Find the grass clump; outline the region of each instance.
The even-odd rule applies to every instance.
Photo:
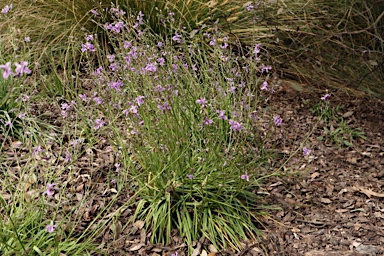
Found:
[[[366,140],[365,132],[358,128],[351,128],[348,123],[344,118],[348,118],[349,116],[353,115],[353,112],[347,112],[341,115],[342,106],[339,105],[335,107],[331,106],[328,98],[331,94],[327,94],[322,97],[320,102],[314,105],[310,110],[313,114],[319,117],[320,121],[320,125],[323,126],[323,131],[322,135],[317,137],[320,140],[330,143],[334,143],[339,147],[353,147],[353,142],[357,139],[361,139]]]
[[[167,26],[167,34],[159,36],[146,22],[146,16],[143,12],[131,13],[113,5],[105,13],[92,6],[91,22],[106,36],[109,47],[92,29],[82,31],[59,57],[63,65],[52,65],[59,62],[51,55],[49,68],[33,63],[32,88],[28,93],[30,109],[36,108],[36,116],[49,123],[48,128],[43,133],[38,118],[34,118],[36,129],[25,133],[17,147],[9,145],[1,156],[8,162],[0,166],[5,185],[0,192],[8,207],[2,210],[8,219],[3,223],[2,254],[15,254],[33,251],[39,254],[50,251],[75,255],[81,252],[86,254],[104,249],[106,254],[110,248],[96,247],[94,241],[107,241],[110,229],[116,241],[130,223],[137,220],[144,222],[152,243],[172,243],[171,236],[175,230],[187,242],[190,252],[195,241],[206,238],[219,249],[230,247],[238,251],[242,249],[244,239],[257,240],[264,218],[272,207],[263,204],[256,192],[263,187],[263,180],[276,174],[275,147],[283,136],[285,119],[267,105],[270,95],[276,89],[270,72],[272,68],[264,62],[265,52],[262,44],[255,41],[251,47],[243,48],[230,43],[230,38],[218,25],[201,30],[188,31],[179,23],[171,12],[165,14],[163,26]],[[134,205],[134,213],[130,221],[122,227],[117,220],[122,211]],[[25,221],[19,221],[21,210],[26,210]],[[68,52],[77,52],[76,58],[66,58]],[[4,51],[10,60],[16,58],[12,52]],[[25,11],[14,4],[12,11]],[[17,180],[18,189],[11,188]],[[24,54],[34,54],[27,48]],[[118,199],[127,201],[117,205]]]

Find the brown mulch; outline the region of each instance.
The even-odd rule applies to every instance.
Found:
[[[342,113],[353,112],[351,116],[345,118],[351,127],[360,127],[365,133],[367,140],[354,140],[354,147],[347,147],[339,148],[335,145],[313,138],[321,132],[321,127],[315,130],[314,135],[309,140],[312,144],[314,158],[307,167],[306,171],[301,172],[299,176],[286,176],[270,183],[268,202],[278,202],[282,209],[274,214],[265,231],[265,236],[261,243],[265,250],[253,250],[260,253],[249,253],[249,255],[303,255],[307,256],[334,255],[384,255],[384,182],[382,178],[384,174],[384,103],[378,100],[370,98],[361,98],[335,93],[330,98],[332,106],[339,104],[344,105]],[[296,112],[308,113],[302,103],[302,98],[317,101],[321,95],[314,93],[289,93],[281,92],[275,96],[283,109],[296,109]],[[280,185],[270,187],[278,181]]]

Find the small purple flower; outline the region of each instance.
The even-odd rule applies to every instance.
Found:
[[[250,4],[250,5],[247,6],[247,11],[249,11],[253,9],[254,7],[254,6]]]
[[[86,41],[93,41],[94,39],[93,35],[87,35],[86,37]]]
[[[159,92],[163,92],[165,89],[166,88],[162,87],[159,83],[157,86],[158,87],[156,87]]]
[[[204,117],[203,124],[205,125],[209,125],[213,123],[213,120],[209,119],[208,117]]]
[[[104,122],[102,119],[96,119],[95,121],[96,127],[95,125],[94,129],[97,130],[103,126]]]
[[[213,37],[209,43],[209,45],[214,46],[216,43],[216,39],[214,38]]]
[[[81,139],[76,139],[71,141],[70,144],[71,146],[75,146],[80,144],[84,142],[84,139],[83,139],[79,138]]]
[[[142,96],[137,96],[139,97],[135,97],[137,98],[135,99],[137,103],[139,106],[143,104],[144,104],[144,100],[142,100],[146,97]]]
[[[328,94],[325,94],[322,98],[321,96],[321,100],[326,101],[324,100],[328,100],[326,99],[332,95]]]
[[[15,71],[15,73],[16,71],[15,76],[20,76],[24,73],[26,74],[30,74],[31,72],[31,71],[27,66],[28,62],[22,61],[21,60],[20,64],[15,62],[16,63],[14,63],[16,67]]]
[[[181,43],[182,42],[181,35],[180,35],[176,32],[175,31],[175,36],[172,37],[172,40],[178,43]]]
[[[64,161],[67,162],[71,161],[72,157],[72,154],[68,152],[65,153],[65,157]]]
[[[206,106],[207,102],[206,98],[201,98],[197,100],[196,99],[196,103],[201,105],[201,108],[204,108]]]
[[[126,49],[130,48],[132,45],[132,43],[128,41],[124,41],[124,43],[123,48]]]
[[[98,12],[96,10],[92,10],[90,11],[94,16],[95,17],[99,16]]]
[[[241,131],[243,129],[242,125],[238,122],[235,121],[231,119],[229,120],[230,128],[231,130],[236,131]]]
[[[2,10],[1,12],[4,14],[8,13],[13,7],[13,6],[11,3],[10,5],[6,5]]]
[[[162,56],[161,58],[158,58],[157,61],[162,67],[165,63],[165,60]]]
[[[134,114],[137,114],[138,112],[138,106],[134,105],[130,107],[130,112]]]
[[[42,146],[37,146],[33,148],[33,149],[32,155],[37,155],[42,152],[44,152],[44,150],[40,147]]]
[[[46,230],[50,233],[54,232],[54,229],[58,227],[52,223],[54,222],[52,220],[49,226],[48,224],[46,227]]]
[[[273,119],[274,122],[276,126],[281,126],[282,125],[282,121],[283,121],[281,117],[278,115],[276,115]]]
[[[103,103],[103,100],[102,99],[98,97],[94,97],[93,99],[97,105],[99,105]]]
[[[270,65],[266,66],[265,66],[263,63],[260,67],[261,72],[264,73],[264,72],[268,73],[272,68]]]
[[[150,63],[145,66],[145,70],[148,71],[153,72],[153,73],[157,71],[157,63],[155,62],[151,63]]]
[[[248,183],[249,181],[249,176],[247,172],[244,173],[246,174],[241,175],[241,179],[243,179],[247,181]]]
[[[47,190],[44,192],[50,197],[52,197],[55,191],[54,190],[55,185],[56,187],[56,183],[48,183],[47,186]]]
[[[218,118],[223,120],[227,120],[227,116],[225,114],[226,111],[224,110],[219,110],[218,112],[219,114]]]
[[[11,121],[9,120],[5,123],[5,127],[6,126],[12,127],[13,125]]]
[[[4,65],[0,65],[0,68],[3,69],[3,78],[6,79],[12,74],[11,66],[11,62],[8,62]]]
[[[108,82],[108,86],[112,89],[114,89],[118,92],[120,92],[120,88],[124,85],[122,81],[120,80],[119,80],[115,82]]]
[[[303,154],[304,156],[308,156],[311,152],[311,150],[306,148],[305,146],[303,149]]]
[[[178,252],[175,253],[170,256],[178,256]]]
[[[109,62],[113,62],[115,58],[115,55],[111,54],[113,55],[107,55],[107,58]]]
[[[80,97],[82,101],[86,101],[87,100],[87,96],[84,94],[79,94],[79,98]]]
[[[259,43],[258,45],[257,43],[254,49],[254,53],[256,58],[256,60],[260,60],[259,56],[258,58],[258,53],[260,53],[260,48],[261,44]]]
[[[163,113],[168,110],[169,111],[171,109],[168,103],[166,101],[163,105],[159,105],[157,106],[159,110],[163,111],[161,112]]]
[[[231,93],[235,93],[237,88],[235,87],[237,86],[231,86],[228,91]]]
[[[191,174],[187,174],[186,177],[192,180],[194,177],[195,176]]]
[[[97,50],[95,49],[93,44],[89,42],[84,43],[86,44],[82,44],[82,48],[81,51],[84,52],[88,51],[93,52],[94,52]]]
[[[64,103],[62,104],[61,105],[61,109],[66,111],[70,109],[70,105],[68,103]]]
[[[30,42],[30,37],[28,36],[24,38],[25,43],[26,42]]]
[[[268,82],[266,81],[264,81],[262,87],[261,86],[260,90],[268,90]]]

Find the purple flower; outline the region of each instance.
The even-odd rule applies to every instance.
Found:
[[[260,67],[261,72],[263,73],[264,72],[268,73],[272,68],[270,65],[266,66],[265,66],[263,63]]]
[[[98,12],[96,10],[92,10],[90,11],[94,16],[95,17],[99,16]]]
[[[0,68],[3,69],[3,78],[6,79],[12,74],[11,66],[11,62],[8,62],[4,65],[0,65]]]
[[[142,96],[137,96],[139,97],[135,97],[137,98],[135,99],[137,103],[139,106],[143,104],[144,104],[144,100],[142,100],[146,97]]]
[[[118,92],[119,92],[121,87],[124,85],[122,81],[120,80],[119,80],[115,82],[108,82],[108,86],[112,89],[114,89]]]
[[[109,62],[113,62],[115,58],[115,55],[111,54],[113,55],[107,55],[107,58]]]
[[[178,43],[181,43],[182,42],[181,35],[180,35],[176,32],[175,31],[175,36],[172,37],[172,40]]]
[[[170,256],[178,256],[178,252],[175,253]]]
[[[165,63],[165,60],[162,56],[161,58],[158,58],[157,60],[162,67]]]
[[[159,92],[163,92],[165,90],[164,86],[163,88],[160,84],[157,85],[157,89]]]
[[[132,45],[132,43],[128,41],[125,41],[123,46],[125,50],[126,49],[127,49],[131,47]]]
[[[268,82],[264,81],[262,87],[261,86],[260,90],[268,90]]]
[[[6,5],[2,10],[1,12],[4,14],[8,13],[13,7],[13,6],[11,3],[10,5]]]
[[[241,179],[245,179],[248,183],[249,181],[249,176],[247,172],[244,173],[246,174],[241,175]]]
[[[94,39],[93,35],[87,35],[86,37],[86,41],[93,41]]]
[[[44,150],[40,147],[42,146],[37,146],[33,148],[33,149],[32,155],[37,155],[42,152],[44,152]]]
[[[241,131],[243,129],[242,125],[238,122],[235,121],[231,119],[229,120],[230,128],[231,130],[236,131]]]
[[[281,126],[282,125],[282,121],[283,121],[281,117],[278,115],[276,115],[273,119],[274,122],[276,126]]]
[[[250,4],[250,5],[247,6],[247,11],[249,11],[253,9],[254,7],[254,6]]]
[[[256,58],[256,60],[260,60],[259,56],[258,58],[258,53],[260,53],[260,48],[261,44],[259,43],[258,45],[257,43],[254,49],[254,53]]]
[[[103,126],[104,122],[102,119],[96,119],[95,122],[96,126],[93,128],[96,130]]]
[[[146,65],[145,70],[148,71],[153,72],[153,73],[157,71],[157,63],[155,62],[151,63],[150,63]]]
[[[13,125],[11,121],[9,120],[5,123],[5,127],[6,126],[12,127]]]
[[[71,161],[72,157],[72,154],[68,152],[65,153],[65,157],[64,161],[67,162]]]
[[[218,118],[220,119],[227,120],[227,116],[225,114],[226,111],[224,110],[220,110],[218,111],[219,115]]]
[[[216,40],[217,39],[213,38],[212,39],[209,44],[209,45],[214,46],[216,44]]]
[[[48,224],[46,227],[46,230],[50,233],[54,232],[54,229],[58,227],[52,223],[54,222],[52,220],[49,226]]]
[[[44,192],[50,197],[52,197],[55,191],[54,190],[55,185],[56,187],[56,183],[48,183],[47,186],[47,190]]]
[[[159,105],[157,106],[159,110],[163,111],[162,112],[163,114],[163,112],[171,109],[168,103],[166,101],[163,105]]]
[[[87,100],[87,96],[84,94],[79,94],[79,98],[80,97],[82,101],[86,101]]]
[[[97,50],[95,49],[93,44],[89,42],[84,43],[86,44],[82,44],[82,48],[81,51],[84,52],[88,51],[93,52],[94,52]]]
[[[311,152],[311,150],[306,148],[305,146],[303,149],[303,154],[304,156],[308,156]]]
[[[185,175],[188,176],[186,177],[192,180],[194,177],[194,175],[190,174]]]
[[[332,95],[329,94],[325,94],[322,98],[321,96],[321,100],[325,101],[325,100]]]
[[[196,103],[201,105],[201,108],[204,108],[206,106],[207,102],[206,98],[201,98],[197,100],[196,99]]]
[[[24,73],[26,74],[30,74],[31,72],[31,71],[27,66],[28,62],[22,61],[21,60],[20,64],[15,62],[16,63],[14,63],[16,67],[15,72],[16,72],[15,74],[16,76],[20,76]]]
[[[118,69],[118,65],[115,63],[112,64],[108,67],[113,71],[119,70]]]
[[[93,99],[97,105],[99,105],[103,103],[103,100],[102,99],[98,97],[94,97]]]
[[[30,37],[28,36],[24,38],[25,43],[26,42],[30,42]]]
[[[138,106],[134,105],[130,107],[130,112],[134,114],[137,114],[138,112]]]
[[[68,103],[64,103],[62,104],[61,105],[61,109],[66,111],[70,109],[70,105]]]
[[[209,125],[213,123],[213,120],[209,119],[208,117],[204,117],[203,124],[205,125]]]

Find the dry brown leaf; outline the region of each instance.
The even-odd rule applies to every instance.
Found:
[[[131,251],[136,251],[140,249],[144,246],[146,245],[142,243],[138,243],[140,244],[137,244],[133,246],[128,250]]]
[[[329,199],[327,198],[320,198],[320,200],[322,203],[329,204],[333,202]]]
[[[354,186],[353,188],[357,191],[358,191],[365,194],[369,197],[373,196],[380,197],[384,197],[384,193],[378,193],[368,189],[358,186]]]

